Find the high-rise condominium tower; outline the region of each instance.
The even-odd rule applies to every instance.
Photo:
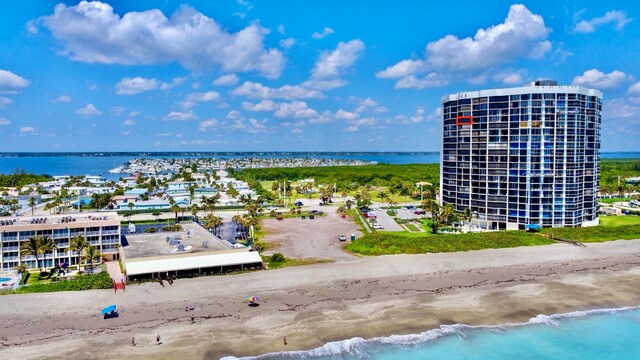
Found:
[[[473,224],[491,229],[522,229],[538,225],[545,227],[572,227],[597,225],[599,221],[596,209],[598,188],[601,111],[601,91],[575,86],[558,86],[556,81],[536,81],[521,87],[463,92],[446,96],[442,99],[443,121],[443,136],[441,158],[441,200],[454,206],[458,212],[470,207],[474,215]]]

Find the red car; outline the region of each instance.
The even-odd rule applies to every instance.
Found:
[[[420,215],[424,215],[426,212],[423,210],[417,210],[413,212],[415,213],[413,214]]]

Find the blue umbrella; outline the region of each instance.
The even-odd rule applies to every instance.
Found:
[[[542,227],[538,224],[529,224],[525,226],[526,229],[535,230],[540,230]]]
[[[116,310],[116,305],[111,305],[107,307],[106,307],[101,311],[102,315],[109,313]]]

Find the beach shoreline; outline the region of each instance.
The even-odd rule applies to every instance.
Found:
[[[361,337],[366,339],[397,334],[415,334],[447,324],[490,325],[525,322],[540,314],[548,315],[575,311],[640,305],[640,239],[589,244],[584,248],[561,244],[547,246],[486,250],[462,253],[388,256],[358,259],[352,262],[323,264],[226,276],[179,280],[164,289],[155,283],[128,286],[126,292],[94,291],[0,296],[0,306],[3,326],[0,330],[0,357],[28,359],[80,358],[198,358],[215,359],[225,356],[253,356],[267,353],[318,348],[329,342]],[[100,307],[117,303],[122,317],[104,321],[99,315]],[[242,300],[248,295],[258,295],[263,299],[259,307],[251,308]],[[155,345],[155,334],[162,334],[163,345]],[[194,305],[195,311],[184,311],[189,304]],[[136,337],[137,346],[131,346],[131,337]],[[287,336],[288,344],[284,345],[282,336]]]

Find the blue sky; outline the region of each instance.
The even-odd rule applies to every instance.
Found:
[[[640,151],[640,3],[634,2],[568,1],[515,3],[495,0],[488,6],[479,6],[477,1],[436,2],[418,1],[304,1],[169,1],[57,2],[31,1],[12,2],[0,14],[0,151],[440,151],[440,98],[459,91],[519,85],[540,78],[555,78],[562,84],[574,84],[601,89],[605,96],[602,132],[602,151]]]

